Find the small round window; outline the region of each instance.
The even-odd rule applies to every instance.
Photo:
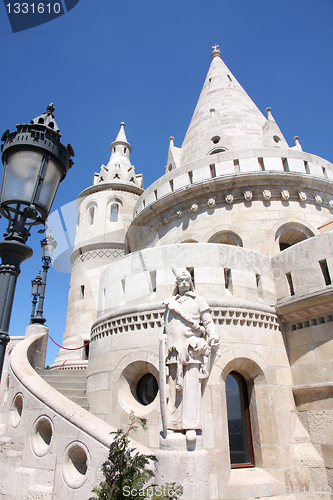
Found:
[[[142,377],[139,381],[137,385],[137,397],[140,403],[146,406],[153,402],[156,397],[158,390],[158,384],[156,378],[152,374],[148,373]]]

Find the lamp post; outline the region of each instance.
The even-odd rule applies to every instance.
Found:
[[[46,237],[41,242],[42,251],[43,271],[43,277],[40,284],[38,291],[39,300],[38,303],[38,307],[36,315],[31,318],[31,324],[44,324],[46,320],[43,316],[43,309],[45,294],[46,283],[47,273],[51,263],[54,251],[58,243],[55,241],[51,231],[50,231]]]
[[[37,306],[38,299],[40,292],[40,287],[42,283],[42,277],[40,271],[39,272],[35,279],[31,281],[32,286],[32,290],[31,293],[33,298],[32,300],[32,304],[31,319],[30,323],[31,325],[33,321],[32,321],[35,316],[36,304]]]
[[[21,124],[16,126],[17,130],[13,132],[6,130],[0,139],[5,143],[1,146],[2,160],[4,169],[0,197],[0,213],[9,221],[4,240],[0,242],[0,256],[2,260],[0,267],[0,380],[1,377],[6,347],[10,339],[8,332],[17,278],[20,272],[20,266],[23,261],[32,256],[32,250],[26,243],[31,227],[38,224],[44,224],[50,209],[59,184],[65,177],[68,170],[73,164],[71,157],[75,154],[70,144],[65,147],[60,141],[61,136],[53,115],[54,105],[50,103],[46,112],[34,119],[28,124]]]

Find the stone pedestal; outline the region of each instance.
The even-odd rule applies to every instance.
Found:
[[[160,449],[156,454],[158,461],[156,465],[155,479],[155,483],[159,485],[163,485],[167,483],[179,483],[183,488],[183,495],[181,498],[185,500],[210,500],[209,470],[208,453],[202,446],[202,435],[198,435],[195,442],[187,442],[185,434],[178,432],[168,432],[166,439],[161,434],[160,441]]]

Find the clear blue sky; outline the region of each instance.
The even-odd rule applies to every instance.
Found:
[[[109,146],[118,133],[120,121],[124,121],[127,137],[133,148],[131,158],[137,173],[143,173],[145,187],[164,173],[170,134],[174,136],[176,147],[181,145],[210,63],[212,45],[219,43],[223,59],[262,112],[269,106],[289,145],[293,145],[293,136],[299,135],[303,149],[333,161],[333,59],[333,0],[327,0],[197,0],[80,0],[78,5],[67,14],[45,25],[15,34],[11,31],[4,4],[0,4],[1,77],[0,133],[7,129],[14,130],[17,123],[28,122],[46,109],[46,105],[52,101],[56,105],[55,117],[66,145],[70,141],[76,153],[74,166],[59,188],[52,211],[72,202],[83,189],[92,184],[93,175],[109,158]],[[34,256],[23,264],[18,283],[10,330],[10,335],[22,335],[29,321],[31,308],[30,283],[40,268],[40,236],[34,228],[28,242],[34,250]],[[48,278],[45,313],[52,337],[60,344],[64,330],[70,274],[51,269]],[[49,345],[47,363],[51,365],[58,348]],[[5,232],[6,220],[0,219],[0,231]],[[62,240],[61,250],[67,246]]]

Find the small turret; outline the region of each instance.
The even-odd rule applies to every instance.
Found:
[[[127,140],[124,128],[124,122],[120,122],[120,129],[116,139],[110,144],[111,155],[108,164],[101,166],[98,182],[105,181],[109,182],[114,180],[118,182],[120,181],[131,182],[141,187],[140,178],[136,176],[134,167],[131,163],[130,159],[130,155],[132,148],[130,144]]]
[[[267,116],[267,120],[263,127],[263,147],[285,148],[289,148],[289,147],[286,141],[271,112],[271,108],[267,106],[266,110]]]

